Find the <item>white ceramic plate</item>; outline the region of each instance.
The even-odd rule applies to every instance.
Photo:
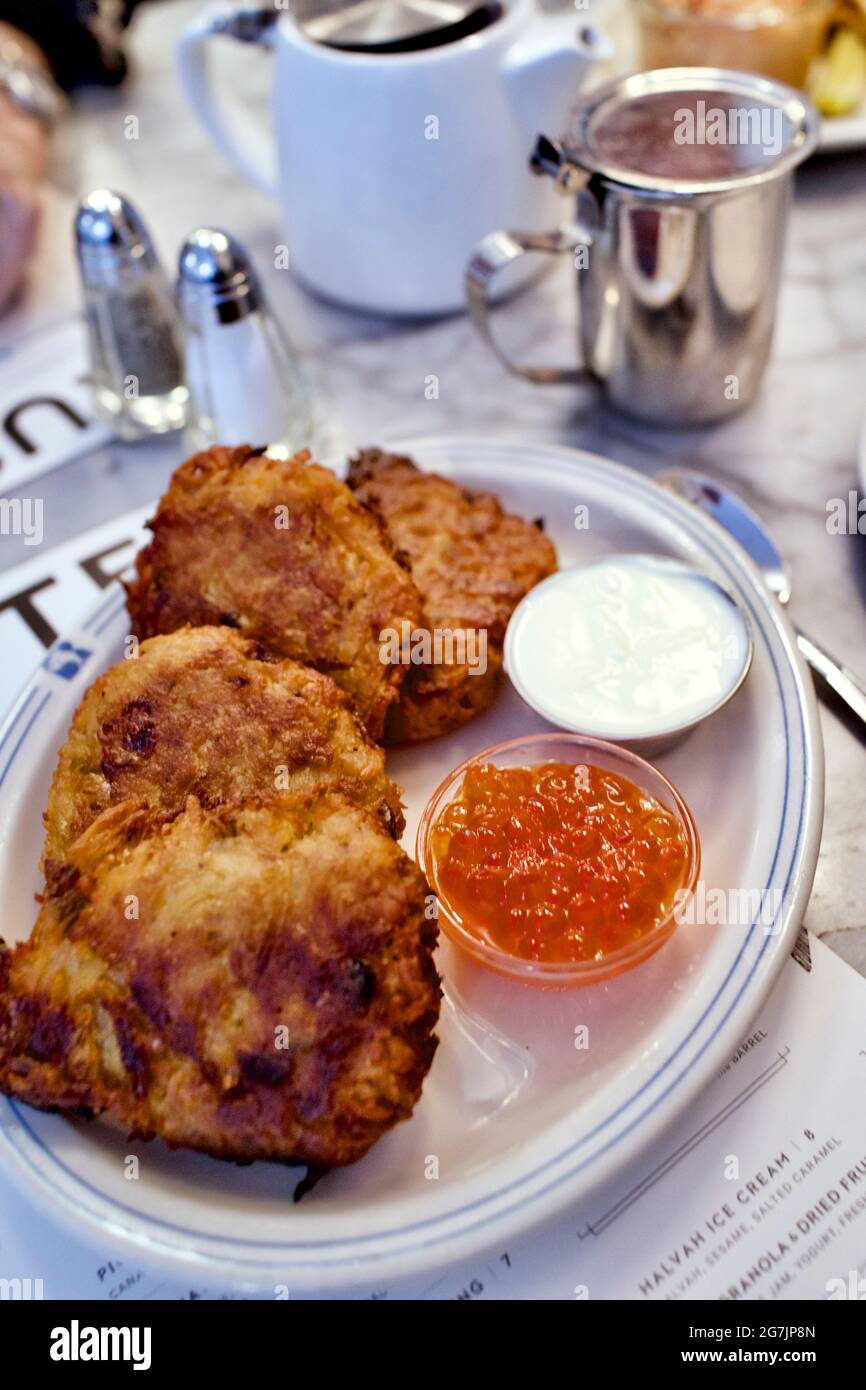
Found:
[[[200,1278],[303,1289],[371,1285],[419,1273],[509,1238],[581,1197],[640,1153],[716,1073],[751,1021],[793,943],[811,888],[822,823],[822,750],[812,687],[796,653],[790,629],[735,546],[713,523],[635,472],[588,454],[560,448],[444,438],[400,444],[421,462],[473,487],[495,490],[508,508],[529,518],[543,518],[564,566],[622,549],[673,555],[714,575],[732,590],[754,624],[755,656],[750,677],[735,701],[659,762],[691,805],[701,832],[706,888],[765,890],[772,910],[764,922],[714,928],[682,926],[654,957],[628,974],[586,990],[546,993],[501,980],[458,958],[446,943],[439,950],[447,995],[440,1026],[441,1044],[414,1117],[385,1137],[361,1163],[328,1177],[296,1207],[290,1199],[296,1174],[271,1163],[240,1168],[154,1144],[132,1144],[99,1123],[75,1123],[4,1101],[0,1105],[0,1166],[81,1234],[174,1269],[195,1267]],[[85,687],[119,655],[127,625],[120,590],[113,590],[80,630],[55,646],[0,732],[0,871],[3,935],[26,938],[34,917],[42,812],[58,748]],[[492,711],[451,737],[392,756],[390,769],[406,791],[409,848],[423,804],[449,767],[499,739],[546,727],[506,688]],[[125,1180],[123,1159],[133,1152],[140,1158],[140,1178]],[[589,1050],[574,1047],[577,1026],[589,1025]]]
[[[849,115],[832,118],[822,118],[818,149],[827,152],[839,152],[866,149],[866,101],[860,108]]]

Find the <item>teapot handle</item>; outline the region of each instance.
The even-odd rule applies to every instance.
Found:
[[[497,277],[502,270],[529,252],[573,255],[580,247],[590,249],[592,242],[591,235],[577,226],[569,225],[548,233],[526,233],[500,230],[486,235],[476,248],[465,270],[464,285],[468,314],[479,333],[510,373],[537,384],[578,383],[596,380],[588,367],[521,366],[510,359],[494,339],[490,317],[490,295]]]
[[[214,36],[224,35],[243,42],[272,47],[273,27],[280,14],[276,8],[222,3],[212,7],[196,19],[181,35],[176,54],[180,78],[190,105],[222,152],[249,181],[269,195],[277,197],[276,155],[271,137],[263,130],[261,122],[251,117],[240,101],[217,90],[210,71],[208,44]]]

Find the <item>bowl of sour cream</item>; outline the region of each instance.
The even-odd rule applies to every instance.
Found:
[[[549,722],[568,731],[605,739],[644,752],[656,752],[672,744],[727,703],[744,683],[752,661],[753,643],[749,620],[731,594],[715,580],[675,559],[647,554],[626,554],[559,571],[534,588],[515,609],[505,635],[505,670],[522,699]]]

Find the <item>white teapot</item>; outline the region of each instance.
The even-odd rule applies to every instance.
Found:
[[[266,9],[221,5],[198,18],[179,40],[180,72],[191,104],[218,145],[248,179],[280,200],[291,269],[303,283],[319,294],[363,310],[408,315],[439,314],[463,308],[463,270],[468,253],[489,227],[516,225],[531,230],[549,225],[555,193],[530,171],[527,157],[539,130],[561,127],[591,62],[609,55],[608,40],[576,12],[543,14],[528,0],[507,0],[485,7],[492,17],[469,35],[400,51],[359,51],[318,41],[277,2]],[[208,69],[209,41],[219,33],[266,44],[274,52],[272,139],[230,89],[217,90]]]

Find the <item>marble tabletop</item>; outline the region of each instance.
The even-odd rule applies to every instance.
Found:
[[[866,540],[827,532],[827,502],[856,488],[859,438],[866,408],[866,152],[813,159],[798,175],[773,356],[759,401],[738,419],[699,431],[664,431],[642,427],[606,409],[589,389],[533,386],[506,376],[463,317],[434,321],[392,321],[357,315],[312,298],[283,271],[269,271],[267,290],[344,438],[354,446],[423,433],[461,432],[574,445],[596,451],[648,474],[673,463],[688,464],[730,483],[771,523],[795,577],[792,610],[801,624],[863,678],[866,672]],[[170,57],[177,32],[200,7],[200,0],[174,0],[139,11],[128,42],[133,71],[122,90],[87,95],[58,137],[39,253],[27,294],[0,323],[0,348],[77,304],[77,287],[70,249],[69,209],[81,191],[101,183],[119,187],[141,206],[168,265],[185,234],[198,223],[225,225],[243,239],[266,271],[279,238],[276,207],[230,171],[186,109]],[[834,713],[822,707],[826,760],[826,815],[822,851],[806,923],[866,975],[866,747]],[[46,545],[54,544],[155,497],[179,459],[178,444],[103,448],[43,478]],[[526,352],[549,358],[571,351],[573,302],[569,284],[555,273],[501,310],[503,336]],[[268,83],[266,54],[242,51],[247,88],[264,104]],[[29,557],[14,538],[4,538],[0,569]],[[138,115],[140,139],[124,139],[124,115]],[[439,376],[439,399],[425,398],[425,377]]]

